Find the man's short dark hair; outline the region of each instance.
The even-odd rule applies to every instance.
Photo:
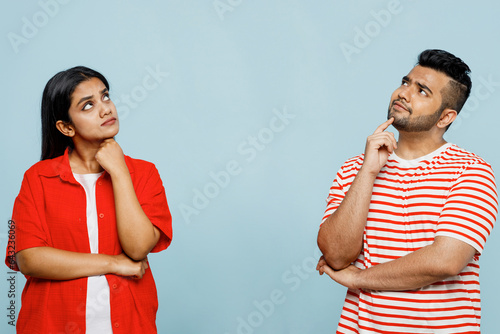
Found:
[[[451,108],[459,113],[470,94],[472,83],[469,74],[471,69],[461,59],[446,51],[435,49],[429,49],[424,51],[419,55],[417,65],[433,69],[439,72],[446,74],[450,79],[448,86],[441,92],[443,98],[442,109],[447,108]]]

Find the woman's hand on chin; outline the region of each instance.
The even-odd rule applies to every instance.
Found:
[[[104,169],[112,176],[117,175],[124,172],[127,173],[129,172],[125,163],[124,156],[123,152],[119,144],[112,138],[108,138],[103,141],[100,146],[95,156],[96,160],[101,166]]]

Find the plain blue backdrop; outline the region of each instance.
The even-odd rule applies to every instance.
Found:
[[[1,146],[0,249],[6,248],[9,217],[25,171],[40,158],[40,101],[45,82],[58,71],[82,64],[102,72],[111,83],[111,96],[119,110],[121,127],[117,140],[128,155],[154,162],[161,173],[173,217],[174,238],[169,250],[149,257],[157,285],[160,304],[157,322],[159,333],[334,333],[346,289],[325,277],[319,277],[314,270],[318,255],[316,237],[329,187],[343,161],[363,151],[366,137],[385,119],[390,95],[414,64],[418,53],[427,48],[445,49],[464,59],[472,69],[473,88],[470,100],[446,136],[447,140],[481,155],[499,172],[498,134],[500,90],[499,3],[490,0],[476,4],[463,1],[293,1],[208,0],[204,1],[94,1],[45,0],[26,2],[4,2],[0,17],[1,78]],[[500,251],[500,234],[493,230],[481,259],[483,333],[496,333],[500,292],[495,283],[500,275],[497,255]],[[7,317],[11,300],[19,310],[24,277],[16,273],[15,297],[9,297],[8,267],[0,269],[0,333],[15,333]]]

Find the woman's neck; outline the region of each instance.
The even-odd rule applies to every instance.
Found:
[[[103,169],[94,157],[99,149],[99,146],[94,145],[90,146],[86,145],[83,147],[75,143],[75,147],[69,154],[69,161],[72,172],[78,174],[82,174],[99,173],[103,171]]]

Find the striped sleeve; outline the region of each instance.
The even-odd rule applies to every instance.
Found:
[[[363,160],[363,154],[350,159],[346,161],[340,170],[338,171],[336,176],[330,189],[329,194],[326,200],[326,204],[327,204],[325,212],[323,216],[322,223],[323,224],[327,218],[337,210],[343,200],[359,169],[362,164]]]
[[[498,199],[493,171],[490,165],[483,161],[478,161],[467,168],[458,179],[451,189],[438,221],[436,236],[444,236],[456,238],[474,247],[478,253],[482,252],[487,238],[492,231],[498,212]]]
[[[325,212],[322,221],[322,225],[328,217],[337,209],[345,196],[342,186],[339,182],[340,178],[339,176],[341,172],[339,171],[336,178],[334,180],[329,192],[329,194],[326,200],[327,204]]]

